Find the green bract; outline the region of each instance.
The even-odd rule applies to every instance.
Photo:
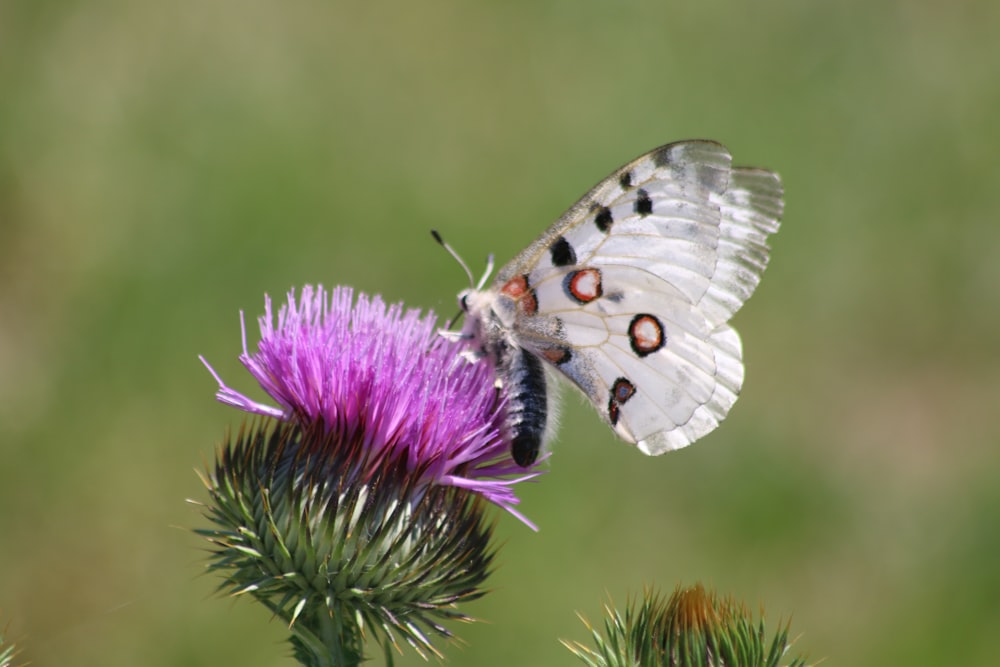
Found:
[[[400,638],[422,655],[440,655],[432,641],[434,636],[451,636],[441,620],[472,620],[455,609],[455,602],[479,597],[494,554],[489,545],[492,528],[484,519],[482,496],[453,486],[427,485],[396,459],[370,460],[361,442],[345,443],[315,427],[304,429],[297,424],[264,418],[243,427],[237,436],[219,451],[215,466],[202,476],[212,500],[204,510],[214,527],[197,531],[212,543],[210,569],[226,578],[219,588],[232,594],[253,596],[289,625],[296,656],[304,665],[357,664],[363,657],[362,641],[366,631],[386,648],[399,648]]]
[[[594,642],[593,649],[578,642],[562,642],[589,667],[780,667],[805,667],[803,658],[794,658],[787,662],[782,662],[789,648],[787,623],[768,641],[763,620],[755,623],[745,605],[735,603],[732,599],[720,599],[697,585],[686,589],[679,588],[668,598],[646,590],[640,600],[628,605],[623,613],[608,605],[603,635],[588,622],[584,620]]]

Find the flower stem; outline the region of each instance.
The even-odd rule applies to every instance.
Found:
[[[290,640],[294,648],[295,658],[305,667],[356,667],[364,660],[359,627],[351,621],[344,622],[340,614],[331,614],[324,605],[316,605],[309,615],[309,620],[301,617],[291,626],[292,634]]]

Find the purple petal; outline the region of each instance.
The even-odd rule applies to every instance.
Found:
[[[244,325],[242,363],[280,407],[265,406],[228,387],[206,361],[201,359],[218,383],[217,400],[245,411],[282,419],[300,419],[307,423],[321,422],[344,442],[361,441],[370,461],[388,458],[405,462],[407,469],[421,475],[425,482],[451,485],[475,492],[507,510],[533,528],[533,524],[513,509],[519,502],[512,486],[538,476],[537,470],[527,473],[510,458],[509,444],[503,436],[504,405],[497,397],[491,369],[484,363],[470,363],[460,356],[464,343],[438,335],[435,315],[404,309],[401,303],[388,306],[378,297],[356,296],[350,288],[338,287],[328,294],[323,288],[304,285],[297,300],[293,289],[275,317],[270,298],[265,298],[265,313],[259,320],[261,338],[253,355],[247,348]]]

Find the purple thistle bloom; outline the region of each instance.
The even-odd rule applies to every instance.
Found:
[[[532,528],[536,527],[514,508],[519,502],[512,485],[534,477],[513,461],[503,430],[504,406],[498,397],[488,365],[468,362],[460,356],[464,344],[438,335],[435,316],[405,309],[398,303],[387,307],[379,297],[354,296],[351,288],[336,287],[329,296],[324,288],[306,285],[297,301],[293,289],[278,314],[276,327],[270,297],[265,297],[265,313],[259,320],[261,337],[256,354],[248,352],[244,322],[242,363],[281,408],[259,403],[226,385],[206,361],[202,359],[219,384],[217,400],[245,411],[306,425],[321,423],[342,442],[360,446],[367,462],[393,461],[404,463],[408,471],[422,477],[426,484],[452,485],[475,492],[508,511]]]

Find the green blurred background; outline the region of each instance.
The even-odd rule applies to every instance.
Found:
[[[465,277],[427,233],[437,227],[478,269],[489,251],[504,262],[612,168],[661,143],[694,136],[722,140],[742,162],[777,169],[787,185],[787,213],[762,287],[737,319],[749,365],[744,395],[722,428],[688,450],[651,460],[621,444],[572,393],[549,475],[522,491],[524,511],[542,526],[538,535],[502,514],[497,537],[504,542],[490,596],[464,608],[489,622],[457,629],[467,644],[446,651],[454,665],[576,665],[557,638],[585,639],[576,611],[596,621],[607,595],[620,603],[649,583],[665,589],[697,581],[766,609],[770,623],[792,616],[797,649],[832,665],[994,665],[1000,618],[1000,351],[1000,129],[1000,3],[992,1],[682,2],[559,0],[381,2],[184,0],[0,0],[0,620],[36,665],[289,665],[284,628],[255,603],[212,597],[217,580],[203,574],[202,544],[188,529],[206,524],[184,498],[205,499],[195,472],[239,414],[212,401],[215,384],[195,357],[202,352],[236,388],[253,388],[239,364],[239,310],[258,315],[265,292],[278,296],[303,283],[343,284],[450,316]]]

